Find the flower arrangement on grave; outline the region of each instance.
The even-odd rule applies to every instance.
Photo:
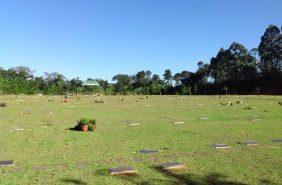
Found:
[[[244,106],[244,110],[250,110],[254,109],[250,106],[246,106],[245,108]]]
[[[233,106],[233,102],[231,101],[228,101],[224,102],[220,102],[220,104],[218,105],[225,106]]]
[[[238,104],[242,104],[244,102],[240,100],[239,100],[235,103]]]
[[[0,103],[0,107],[6,107],[6,103]]]
[[[103,99],[99,100],[96,99],[94,102],[97,103],[105,103],[105,101]]]
[[[81,118],[77,123],[77,124],[75,128],[76,130],[80,130],[85,132],[90,131],[95,131],[96,129],[96,121],[95,119]]]

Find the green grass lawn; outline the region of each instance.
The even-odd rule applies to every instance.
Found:
[[[123,96],[124,101],[121,101],[122,96],[99,96],[106,101],[102,104],[94,103],[95,98],[69,98],[68,103],[61,103],[62,97],[32,96],[0,96],[0,102],[7,103],[7,107],[0,109],[0,160],[16,160],[13,167],[0,167],[0,184],[133,184],[252,184],[281,184],[282,164],[282,144],[272,142],[272,138],[282,138],[282,107],[277,103],[282,100],[282,96],[224,96],[220,98],[216,96],[149,96],[148,100],[139,96]],[[68,130],[82,117],[97,118],[97,131],[86,133]],[[133,177],[111,176],[107,173],[107,168],[129,165],[138,171],[138,175]],[[181,172],[173,173],[162,172],[156,166],[161,163],[177,161],[183,163],[187,168]],[[248,147],[235,142],[247,140],[256,140],[260,145],[256,147]],[[209,146],[216,143],[224,143],[229,145],[233,148],[226,150],[217,150]],[[154,149],[161,152],[145,155],[137,152],[142,149]],[[220,106],[219,102],[234,101],[234,106]],[[137,122],[141,124],[133,127],[121,121]],[[253,110],[244,110],[246,106],[251,106]],[[184,124],[173,124],[177,121],[184,121]],[[243,104],[236,104],[236,100],[242,100]],[[55,99],[49,103],[48,99]],[[25,129],[12,131],[14,129]]]

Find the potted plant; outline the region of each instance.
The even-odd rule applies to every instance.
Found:
[[[95,131],[96,129],[96,120],[94,119],[82,118],[76,123],[78,123],[76,127],[74,128],[77,130],[83,131],[84,132],[91,131]]]
[[[89,120],[88,129],[90,131],[95,131],[96,129],[96,120],[95,119],[91,119]]]
[[[85,118],[83,118],[79,120],[78,123],[78,127],[81,131],[86,132],[88,131],[89,119]]]

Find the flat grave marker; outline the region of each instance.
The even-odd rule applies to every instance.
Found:
[[[89,164],[89,162],[85,161],[77,161],[75,164],[76,167],[79,168],[86,168]]]
[[[258,146],[259,144],[255,141],[245,141],[243,142],[240,143],[247,145],[248,146]]]
[[[132,160],[130,161],[137,162],[143,162],[144,160],[145,159],[134,157],[130,159]]]
[[[130,126],[139,126],[141,124],[139,123],[131,123]]]
[[[200,117],[200,120],[209,120],[209,118],[207,117]]]
[[[14,166],[15,163],[14,160],[8,160],[6,161],[0,161],[0,167],[9,166]]]
[[[179,170],[185,168],[185,165],[182,164],[177,162],[171,162],[167,163],[163,163],[158,166],[160,166],[162,170]]]
[[[17,128],[9,130],[12,132],[17,131],[21,131],[25,129],[22,128]]]
[[[128,120],[123,120],[121,121],[120,122],[120,123],[125,124],[130,124],[132,122]]]
[[[67,164],[59,163],[57,164],[55,164],[53,165],[55,169],[60,170],[65,170],[69,169],[69,166]]]
[[[273,141],[271,142],[282,143],[282,138],[276,138],[271,140]]]
[[[148,154],[157,153],[160,151],[158,150],[152,150],[142,149],[144,150],[140,150],[139,153],[144,154]]]
[[[44,171],[48,170],[48,167],[43,165],[41,166],[34,166],[33,165],[32,170],[37,171]]]
[[[175,124],[184,124],[184,121],[177,121],[175,122],[173,123]]]
[[[227,149],[231,148],[231,147],[225,144],[214,144],[210,146],[214,147],[216,149]]]
[[[108,169],[109,173],[112,175],[132,175],[137,173],[138,172],[131,167],[118,167],[116,168],[112,168]]]

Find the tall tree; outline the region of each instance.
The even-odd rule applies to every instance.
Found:
[[[181,78],[181,74],[180,73],[176,73],[173,77],[174,80],[176,85],[179,85],[180,83]]]
[[[210,73],[214,80],[214,84],[221,86],[220,89],[224,86],[229,86],[230,89],[237,90],[243,89],[245,88],[249,90],[254,89],[255,84],[253,80],[256,80],[257,75],[256,58],[252,56],[248,50],[241,44],[234,42],[230,46],[227,50],[221,48],[216,57],[212,57],[210,64]]]
[[[167,84],[171,85],[172,75],[171,70],[170,69],[166,69],[163,75],[163,77]]]
[[[258,48],[259,53],[261,57],[260,69],[264,75],[271,73],[281,72],[282,70],[282,36],[278,27],[274,25],[269,25],[269,26],[264,33],[265,34],[261,37],[261,41]]]
[[[149,79],[151,78],[152,72],[150,70],[146,70],[145,73],[146,78]]]
[[[127,94],[128,92],[131,88],[131,79],[129,75],[123,74],[117,74],[119,75],[115,75],[112,79],[113,81],[117,81],[116,85],[115,86],[115,91],[116,93],[120,93]]]

